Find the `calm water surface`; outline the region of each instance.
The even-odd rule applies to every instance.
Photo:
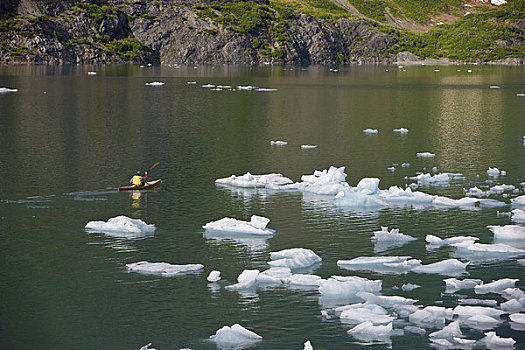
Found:
[[[0,183],[0,349],[137,349],[150,341],[158,349],[216,349],[216,345],[207,340],[219,327],[239,323],[264,337],[252,349],[301,349],[308,339],[316,349],[394,348],[398,349],[431,348],[428,334],[392,336],[389,344],[363,345],[345,332],[354,326],[321,317],[321,312],[350,301],[323,300],[314,289],[260,288],[251,294],[224,290],[245,269],[267,270],[270,252],[297,247],[313,249],[324,261],[312,272],[326,279],[332,275],[354,275],[383,281],[382,294],[418,299],[418,305],[456,306],[458,295],[443,295],[447,276],[414,274],[392,275],[338,269],[336,260],[375,255],[409,255],[427,264],[455,256],[452,248],[426,250],[425,241],[427,233],[443,238],[464,234],[479,237],[481,243],[492,243],[493,235],[485,226],[511,224],[509,217],[497,215],[497,211],[509,212],[511,207],[473,210],[407,207],[354,211],[334,206],[331,197],[313,196],[294,192],[278,193],[216,186],[213,180],[231,175],[280,173],[298,182],[302,175],[333,166],[346,166],[347,180],[354,187],[362,177],[380,177],[380,188],[411,183],[404,178],[435,167],[444,172],[462,173],[466,178],[442,187],[430,186],[418,190],[461,199],[464,189],[476,186],[485,189],[496,184],[516,185],[520,192],[492,197],[510,203],[510,198],[524,193],[525,171],[525,96],[525,69],[518,67],[461,66],[439,67],[349,67],[334,73],[327,68],[159,67],[113,66],[72,67],[0,66],[0,86],[19,89],[16,93],[0,94],[0,167],[3,179]],[[248,221],[252,213],[269,218],[276,235],[269,239],[215,237],[204,233],[202,224],[227,216]],[[120,215],[141,219],[156,226],[155,235],[139,239],[121,239],[85,232],[84,227],[90,220],[105,220]],[[125,264],[144,260],[177,264],[202,263],[205,267],[203,273],[166,278],[127,273]],[[468,277],[481,279],[522,278],[515,286],[525,289],[524,267],[512,259],[471,263]],[[139,169],[146,169],[158,162],[149,177],[163,179],[161,190],[135,196],[117,191]],[[399,247],[376,252],[370,237],[384,225],[418,239]],[[514,337],[517,349],[525,349],[525,333],[510,328],[507,315],[495,330],[501,337]],[[278,91],[213,91],[204,84],[269,88]],[[470,289],[458,292],[467,297],[504,301],[498,294],[476,295]],[[490,166],[505,170],[507,174],[491,181],[485,173]],[[211,270],[221,270],[223,279],[216,285],[205,280]],[[468,339],[481,339],[482,331],[463,328]],[[407,282],[422,286],[410,292],[394,289]],[[286,140],[287,147],[271,147],[269,140]],[[410,166],[390,172],[388,166],[410,162]],[[433,152],[436,158],[417,158],[416,152]],[[401,317],[393,326],[402,330],[409,322]],[[393,128],[408,128],[406,136],[392,132]],[[374,135],[362,133],[367,127],[380,130]],[[152,81],[164,81],[164,86],[145,86]],[[318,145],[316,149],[301,150],[303,144]]]

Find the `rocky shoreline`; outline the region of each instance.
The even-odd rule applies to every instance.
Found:
[[[381,32],[372,24],[359,18],[343,18],[335,20],[325,20],[298,12],[289,13],[286,17],[269,11],[257,26],[243,30],[236,26],[211,20],[215,15],[214,9],[185,1],[114,1],[111,6],[102,6],[96,1],[78,3],[68,0],[34,1],[25,0],[8,0],[4,5],[4,11],[16,12],[16,16],[7,17],[0,28],[0,64],[116,64],[126,63],[171,65],[180,64],[245,64],[250,65],[273,64],[304,65],[383,64],[462,64],[447,59],[437,60],[421,60],[409,52],[393,53],[398,38]],[[524,65],[524,59],[509,59],[496,62],[478,62],[474,63]]]

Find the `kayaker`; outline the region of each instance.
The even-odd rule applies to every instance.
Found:
[[[135,187],[141,186],[143,184],[143,180],[145,180],[146,179],[148,174],[147,171],[146,171],[144,176],[142,176],[140,171],[136,171],[138,172],[131,178],[129,182]]]

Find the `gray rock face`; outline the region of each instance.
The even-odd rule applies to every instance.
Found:
[[[365,21],[357,19],[323,20],[296,12],[285,21],[281,37],[272,32],[270,21],[250,31],[240,33],[231,26],[215,23],[209,18],[199,17],[191,4],[171,0],[157,1],[136,0],[132,1],[115,1],[112,8],[97,16],[85,9],[76,7],[74,0],[2,0],[2,7],[13,9],[26,16],[35,16],[35,20],[20,19],[14,28],[0,32],[0,63],[20,63],[24,62],[48,64],[109,63],[122,63],[126,62],[174,64],[259,64],[270,62],[307,65],[314,64],[337,65],[343,63],[379,63],[395,61],[387,51],[396,43],[396,39],[381,33]],[[145,46],[139,48],[129,46],[131,38],[134,44]],[[266,4],[268,0],[257,0],[261,4]],[[96,0],[83,3],[97,4]]]

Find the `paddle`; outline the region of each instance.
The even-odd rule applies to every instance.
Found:
[[[148,171],[151,170],[159,164],[161,162],[156,162],[151,168],[150,167]]]

